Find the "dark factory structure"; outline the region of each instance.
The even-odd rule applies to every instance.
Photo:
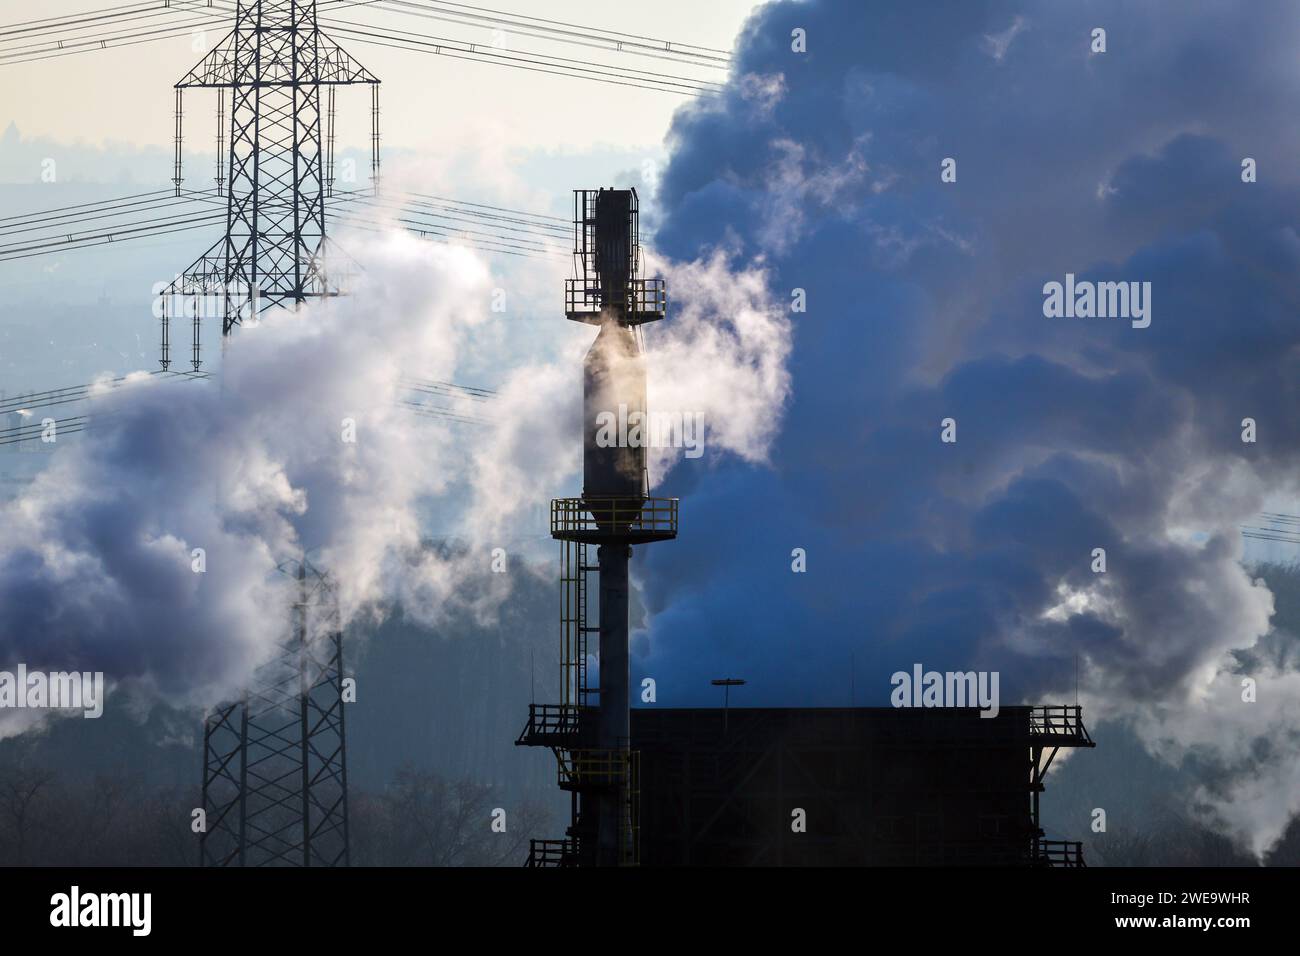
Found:
[[[667,709],[644,707],[632,711],[632,745],[639,755],[640,813],[640,860],[644,865],[781,866],[814,865],[956,866],[1083,865],[1082,847],[1078,842],[1046,841],[1038,817],[1044,777],[1059,747],[1093,747],[1077,706],[1003,707],[995,718],[981,717],[978,709],[936,708]]]
[[[527,866],[709,865],[1084,865],[1080,843],[1045,840],[1038,812],[1044,776],[1061,747],[1093,747],[1077,707],[1004,707],[992,718],[970,708],[677,709],[629,706],[629,563],[635,546],[673,539],[678,527],[678,499],[650,497],[645,447],[602,440],[600,422],[646,415],[646,380],[640,326],[666,314],[663,280],[641,278],[636,191],[603,189],[575,191],[574,278],[566,281],[566,317],[600,329],[584,361],[584,481],[582,497],[555,499],[551,508],[551,535],[561,542],[561,701],[532,706],[516,745],[549,747],[557,759],[558,785],[571,795],[571,821],[563,838],[531,840]],[[598,683],[589,685],[588,661],[598,660]],[[591,607],[592,578],[596,578],[596,614]]]

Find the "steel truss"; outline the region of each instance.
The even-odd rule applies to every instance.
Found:
[[[378,181],[378,79],[318,30],[316,0],[238,0],[234,29],[176,84],[175,185],[181,195],[182,98],[185,88],[218,89],[218,152],[228,143],[225,187],[218,176],[218,193],[225,192],[227,220],[225,235],[164,290],[160,363],[165,370],[170,367],[170,323],[180,299],[216,298],[224,335],[268,309],[336,295],[341,293],[338,277],[327,273],[325,194],[331,188],[334,86],[368,84],[372,90],[371,181]],[[200,368],[201,308],[194,302],[191,365]],[[322,86],[328,91],[322,111]],[[230,97],[227,128],[226,93]]]
[[[200,838],[200,864],[206,866],[341,866],[349,863],[342,643],[337,598],[328,576],[304,559],[280,566],[296,578],[297,598],[293,606],[291,635],[276,658],[258,670],[241,700],[216,707],[205,720],[203,799],[207,828]]]

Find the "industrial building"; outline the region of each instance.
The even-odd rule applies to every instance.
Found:
[[[526,865],[1084,865],[1081,844],[1045,840],[1038,811],[1044,776],[1060,747],[1093,747],[1077,707],[1012,707],[991,718],[977,709],[687,709],[629,708],[628,570],[634,547],[677,537],[679,500],[650,497],[645,447],[601,444],[597,422],[647,408],[641,324],[664,317],[668,297],[661,280],[641,278],[636,190],[577,190],[574,195],[574,277],[566,282],[566,317],[600,328],[584,362],[584,484],[582,496],[552,501],[551,534],[561,542],[561,702],[532,706],[517,745],[548,747],[556,756],[558,785],[571,794],[571,822],[562,838],[532,840]],[[591,657],[598,658],[598,687],[587,684]],[[590,600],[594,575],[598,597],[594,620]],[[598,635],[598,654],[592,655],[587,638]]]
[[[644,865],[1083,865],[1082,848],[1078,842],[1046,841],[1038,818],[1044,776],[1059,747],[1093,747],[1077,707],[1010,707],[987,719],[978,709],[810,708],[676,709],[645,707],[632,711],[632,744],[639,770],[639,860]]]

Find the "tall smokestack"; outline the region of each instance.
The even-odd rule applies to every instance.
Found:
[[[584,484],[581,498],[552,501],[552,536],[564,542],[562,573],[562,704],[531,706],[529,723],[516,743],[551,747],[559,763],[560,785],[574,794],[572,822],[566,840],[531,841],[529,865],[625,865],[637,863],[636,754],[630,749],[628,619],[629,563],[635,545],[676,536],[677,500],[650,498],[643,430],[632,427],[646,412],[646,375],[638,325],[664,317],[667,296],[661,280],[639,278],[638,201],[635,190],[600,189],[575,191],[575,278],[566,282],[566,317],[598,326],[599,331],[584,361]],[[599,631],[599,689],[594,691],[586,685],[587,633]],[[598,572],[598,627],[588,627],[588,574]],[[589,545],[597,546],[597,565],[588,563]]]

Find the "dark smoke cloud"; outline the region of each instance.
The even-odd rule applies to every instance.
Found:
[[[1286,119],[1300,91],[1294,59],[1300,16],[1293,4],[1035,3],[867,4],[847,1],[765,5],[748,23],[738,48],[738,75],[719,102],[694,105],[677,114],[660,195],[659,251],[682,260],[725,246],[742,262],[762,262],[778,300],[805,288],[809,311],[795,315],[791,398],[767,468],[733,460],[679,463],[659,490],[683,496],[683,537],[642,556],[651,626],[633,668],[658,680],[659,704],[714,703],[710,677],[745,676],[744,704],[885,704],[891,672],[912,667],[999,669],[1004,703],[1061,698],[1072,687],[1077,654],[1092,715],[1153,721],[1170,755],[1277,735],[1297,714],[1291,674],[1263,667],[1252,675],[1276,692],[1266,708],[1240,702],[1236,657],[1267,633],[1273,598],[1242,569],[1238,527],[1272,496],[1293,493],[1300,456],[1300,345],[1295,134]],[[1119,319],[1045,319],[1042,286],[1070,272],[1082,279],[1151,282],[1153,323],[1143,330]],[[1296,809],[1289,784],[1264,801],[1232,800],[1216,785],[1218,811],[1259,850]],[[1253,764],[1289,783],[1299,762],[1292,744]],[[1107,53],[1089,53],[1092,28],[1107,29]],[[958,421],[957,444],[940,443],[941,419]],[[808,573],[791,573],[791,549],[807,549]],[[1255,158],[1261,181],[1243,184],[1240,162]],[[1259,442],[1242,444],[1241,420],[1258,421]],[[939,181],[943,158],[957,159],[957,183]],[[1108,573],[1091,572],[1091,550],[1106,548]],[[808,53],[791,52],[792,29],[806,30]]]

